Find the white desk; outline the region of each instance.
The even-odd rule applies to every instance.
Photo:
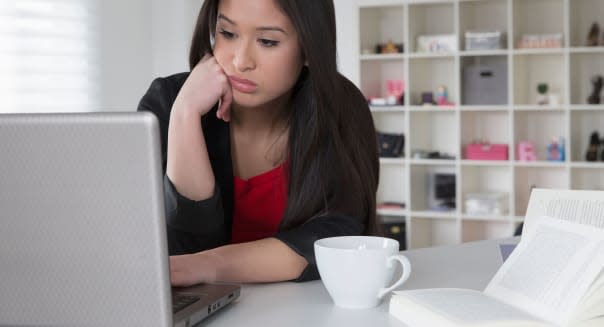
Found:
[[[278,283],[262,285],[244,285],[239,299],[199,325],[206,326],[261,326],[265,327],[276,326],[343,326],[350,327],[359,326],[405,326],[388,314],[389,295],[377,308],[359,310],[343,309],[335,306],[320,280],[306,283]],[[456,287],[483,290],[501,265],[502,261],[498,244],[515,243],[515,238],[495,241],[484,241],[452,246],[412,250],[403,252],[410,260],[412,267],[411,277],[400,289],[410,289],[444,287]]]

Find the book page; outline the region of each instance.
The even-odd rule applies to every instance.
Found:
[[[524,235],[521,241],[487,286],[485,293],[509,304],[519,307],[547,321],[560,325],[565,325],[604,266],[604,230],[594,227],[548,217],[542,217],[535,220],[534,229]]]
[[[490,297],[479,291],[464,289],[429,289],[395,292],[391,300],[390,312],[395,316],[411,326],[488,326],[500,324],[509,326],[513,323],[524,323],[528,326],[533,326],[541,324],[547,325],[545,322],[517,308]]]
[[[604,228],[604,191],[598,191],[558,190],[542,189],[533,189],[531,193],[524,222],[523,233],[528,232],[533,228],[534,220],[540,217],[545,216],[551,217],[574,222],[581,224]]]
[[[600,272],[600,273],[594,282],[590,287],[588,292],[579,304],[579,309],[572,315],[571,320],[587,319],[591,319],[593,317],[602,317],[604,320],[604,270]],[[600,250],[604,252],[604,249]],[[600,325],[604,327],[604,324]]]

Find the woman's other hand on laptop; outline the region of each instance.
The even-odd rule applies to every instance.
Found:
[[[171,285],[179,287],[183,287],[206,282],[216,281],[216,272],[214,268],[216,265],[212,264],[210,257],[202,252],[198,253],[174,256],[170,256],[170,267]]]

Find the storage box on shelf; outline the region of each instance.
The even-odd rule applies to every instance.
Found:
[[[564,8],[565,0],[513,0],[512,4],[513,20],[513,32],[516,48],[519,48],[518,41],[522,40],[523,36],[531,36],[541,38],[544,36],[554,36],[559,35],[564,39],[563,35],[566,27],[563,24],[565,15],[569,12]],[[541,48],[549,47],[547,44],[538,44],[534,46]],[[563,39],[559,47],[562,47]],[[535,17],[541,17],[538,19]]]
[[[466,51],[489,50],[505,49],[508,48],[506,34],[508,30],[508,26],[507,13],[508,7],[508,1],[504,0],[495,0],[491,1],[472,1],[460,2],[459,7],[459,29],[460,41],[463,41],[464,46],[462,49]]]
[[[604,140],[604,94],[600,94],[600,103],[590,103],[589,98],[594,92],[593,77],[604,73],[604,0],[339,0],[347,6],[353,6],[358,14],[347,17],[346,26],[355,26],[359,19],[360,30],[339,29],[339,39],[358,39],[358,51],[351,65],[340,67],[342,72],[353,79],[366,96],[387,96],[386,80],[404,80],[405,97],[397,105],[371,107],[376,128],[383,133],[405,134],[403,157],[382,159],[378,203],[389,203],[377,212],[387,222],[405,225],[407,248],[413,248],[511,236],[524,215],[531,187],[553,188],[604,189],[604,161],[585,162],[591,132],[597,131]],[[476,142],[507,145],[507,160],[468,160],[465,147]],[[466,210],[465,201],[477,195],[505,194],[506,210],[483,213]],[[455,181],[455,197],[446,201],[435,197],[436,175],[451,175]],[[587,47],[587,36],[593,22],[600,23],[600,45]],[[380,54],[378,45],[388,43],[402,46],[404,52]],[[430,98],[434,104],[442,89],[446,86],[447,106],[423,106]],[[529,155],[518,155],[519,144],[532,151]],[[432,47],[418,44],[426,38],[435,42]],[[442,51],[441,40],[450,50]],[[452,201],[454,206],[442,206]],[[405,204],[398,208],[391,204]]]

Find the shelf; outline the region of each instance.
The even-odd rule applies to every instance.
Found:
[[[566,97],[567,81],[565,66],[565,59],[561,52],[559,53],[545,53],[541,56],[525,56],[515,57],[513,61],[513,74],[512,78],[514,87],[513,89],[514,95],[513,104],[528,107],[537,104],[538,93],[537,89],[539,84],[546,83],[548,86],[548,95],[554,94],[558,95],[558,103],[565,103],[569,101]]]
[[[471,111],[476,112],[497,111],[507,111],[509,110],[509,106],[505,105],[463,105],[459,107],[461,111],[466,111],[470,112]]]
[[[466,214],[462,214],[461,217],[464,220],[486,221],[493,221],[506,222],[510,219],[508,215],[484,215]]]
[[[602,51],[602,47],[587,47],[587,36],[593,22],[599,22],[601,27],[603,25],[601,19],[604,14],[604,2],[601,0],[570,0],[568,14],[570,31],[569,40],[569,44],[572,52],[577,51],[593,52],[598,51]],[[599,35],[599,40],[601,40],[601,35]]]
[[[404,113],[405,111],[405,107],[401,105],[396,105],[392,106],[370,106],[371,113],[372,112],[377,112],[375,113],[382,112],[389,112]]]
[[[563,168],[566,166],[565,162],[535,161],[525,161],[527,162],[521,161],[515,161],[513,166],[519,167],[540,168]]]
[[[600,138],[602,137],[604,122],[604,110],[575,110],[570,112],[570,132],[572,136],[570,144],[571,152],[569,157],[571,162],[574,164],[592,164],[592,162],[585,162],[588,145],[590,141],[593,131],[598,132]],[[601,154],[598,150],[598,160],[601,159]]]
[[[570,103],[573,104],[584,105],[588,106],[589,100],[594,89],[593,82],[594,75],[604,75],[604,52],[587,52],[585,53],[575,53],[570,56],[570,73],[572,77],[572,82],[570,85]]]
[[[453,59],[457,54],[456,52],[443,52],[441,53],[437,52],[433,53],[429,53],[415,52],[416,53],[411,53],[407,55],[407,58],[412,59],[424,59],[439,58],[437,59],[444,58],[449,58]]]
[[[563,55],[565,51],[563,48],[530,48],[526,49],[522,48],[524,49],[514,49],[511,54],[518,56],[522,56],[527,55],[525,56],[540,55]]]
[[[506,167],[510,166],[511,161],[507,160],[469,160],[465,159],[461,161],[461,164],[465,166],[478,166],[497,167]]]
[[[565,110],[564,107],[560,106],[540,105],[517,105],[513,106],[513,111],[529,111],[544,112],[548,112],[561,111]]]
[[[571,168],[594,169],[604,169],[604,162],[571,162],[570,165]]]
[[[403,60],[405,57],[405,55],[401,53],[396,53],[394,54],[363,54],[360,56],[360,60],[365,61],[378,61],[382,60],[386,61],[391,60]]]
[[[604,54],[604,46],[595,46],[593,47],[573,47],[569,49],[570,53],[573,54]]]
[[[426,218],[447,219],[456,219],[457,215],[456,211],[431,211],[428,210],[424,211],[411,211],[408,215],[414,218]]]
[[[604,27],[604,0],[359,0],[342,2],[358,11],[359,15],[346,16],[338,39],[352,40],[353,52],[339,69],[356,84],[366,96],[385,96],[387,79],[405,80],[405,105],[371,107],[373,121],[379,132],[405,134],[404,151],[406,158],[381,158],[377,202],[401,202],[407,205],[406,210],[380,211],[382,216],[406,221],[407,248],[450,244],[486,238],[511,236],[517,225],[523,221],[531,189],[535,187],[567,189],[604,189],[604,162],[584,162],[591,133],[597,131],[600,138],[604,138],[604,94],[600,93],[602,104],[588,105],[595,75],[604,75],[604,46],[586,47],[586,37],[592,23],[596,21]],[[503,215],[471,215],[464,212],[464,197],[467,193],[502,192],[508,195],[508,213]],[[464,159],[465,146],[477,140],[508,145],[509,160],[499,161]],[[495,50],[466,50],[465,31],[504,31],[505,37]],[[454,49],[447,52],[419,52],[418,36],[452,35],[456,43]],[[518,42],[524,35],[561,34],[562,48],[517,48]],[[455,104],[449,107],[421,106],[423,93],[432,92],[435,99],[441,86],[446,86],[448,100]],[[564,140],[565,162],[546,161],[548,145],[556,138]],[[517,160],[517,145],[523,141],[533,142],[537,161],[523,162]],[[390,39],[395,43],[404,42],[404,53],[388,54],[374,54],[376,46]],[[447,179],[441,175],[454,175],[455,193],[437,194],[436,180]],[[435,151],[454,156],[453,160],[412,158],[414,151]],[[548,83],[549,100],[555,105],[536,105],[541,99],[538,89],[540,83]],[[440,203],[454,199],[457,209],[449,212],[433,211]],[[360,20],[360,30],[350,29],[356,19]]]
[[[458,107],[454,106],[449,106],[427,105],[425,106],[421,105],[415,105],[413,106],[409,106],[409,111],[412,112],[445,112],[454,113],[456,108]]]
[[[401,1],[399,0],[381,0],[377,1],[373,0],[357,0],[357,1],[359,8],[369,8],[382,7],[386,7],[390,6],[395,7],[401,6]]]
[[[379,209],[378,207],[377,212],[377,214],[380,215],[385,216],[404,217],[408,215],[408,213],[406,209]]]
[[[452,166],[456,165],[456,160],[440,159],[416,159],[414,158],[409,161],[411,165],[424,166]]]
[[[604,105],[571,105],[570,108],[571,111],[604,111]]]
[[[407,3],[412,4],[422,5],[423,4],[443,4],[450,3],[450,4],[454,3],[454,0],[406,0]]]
[[[404,158],[388,158],[380,157],[379,160],[380,164],[389,165],[403,165],[406,163],[406,159]]]
[[[480,51],[476,50],[469,50],[462,51],[458,54],[463,57],[472,57],[493,56],[506,56],[510,53],[507,49],[501,49],[499,50],[484,50]]]

